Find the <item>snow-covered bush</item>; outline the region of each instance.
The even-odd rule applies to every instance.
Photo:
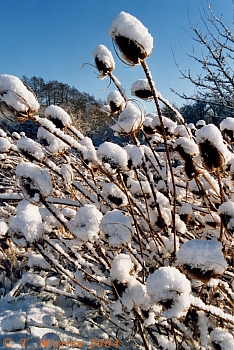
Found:
[[[29,119],[39,126],[37,140],[32,140],[29,135],[10,134],[0,129],[0,292],[0,302],[8,302],[15,306],[18,299],[36,295],[41,313],[21,311],[15,319],[11,312],[0,315],[3,332],[23,331],[28,328],[46,324],[85,339],[88,349],[87,339],[99,339],[98,346],[126,349],[232,349],[234,325],[233,307],[234,297],[233,241],[234,223],[234,160],[232,148],[234,124],[232,117],[222,121],[220,128],[200,122],[197,126],[185,124],[181,115],[156,89],[145,60],[153,51],[153,38],[140,21],[130,14],[123,12],[113,22],[109,33],[125,63],[132,65],[141,65],[146,79],[138,79],[132,86],[131,93],[135,98],[129,98],[118,79],[113,74],[115,64],[112,54],[104,45],[97,46],[92,54],[101,79],[108,77],[116,88],[109,94],[104,109],[113,120],[112,129],[116,135],[128,136],[132,140],[123,146],[105,140],[96,150],[91,139],[73,126],[69,114],[58,106],[47,106],[44,118],[36,115],[39,105],[34,95],[17,77],[0,75],[0,110],[5,117],[15,118],[15,122]],[[155,110],[146,115],[142,103],[137,98],[155,101]],[[162,115],[159,100],[175,114],[173,120]],[[50,303],[45,312],[41,306],[49,297]]]

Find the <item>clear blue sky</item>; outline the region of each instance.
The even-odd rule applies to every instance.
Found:
[[[171,103],[175,103],[179,106],[184,103],[174,93],[170,92],[170,86],[181,92],[193,93],[193,87],[181,79],[173,58],[172,49],[181,69],[191,69],[191,72],[198,73],[201,68],[196,66],[186,55],[182,48],[191,53],[194,43],[186,32],[192,33],[189,27],[189,15],[192,23],[196,25],[200,20],[200,11],[206,7],[206,0],[51,0],[2,0],[0,10],[0,45],[1,49],[0,62],[0,74],[6,73],[21,77],[25,75],[29,78],[33,76],[42,77],[45,81],[52,80],[57,80],[75,87],[82,92],[86,92],[105,101],[108,94],[114,87],[109,87],[106,91],[102,91],[108,86],[108,80],[97,80],[94,67],[86,65],[81,69],[82,63],[93,63],[92,53],[95,47],[100,44],[106,45],[112,52],[116,62],[115,74],[130,96],[130,88],[133,82],[144,77],[141,67],[128,68],[118,59],[114,51],[108,31],[112,22],[122,10],[136,16],[148,29],[154,39],[154,49],[150,57],[147,61],[154,79],[156,87]],[[222,14],[227,25],[233,20],[233,6],[231,0],[209,0],[217,17]]]

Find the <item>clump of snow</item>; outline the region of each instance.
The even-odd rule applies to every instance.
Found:
[[[11,142],[6,138],[4,137],[0,137],[0,152],[8,152],[6,151],[10,150],[11,146]]]
[[[8,226],[4,220],[0,220],[0,238],[6,237],[5,236],[8,230]]]
[[[181,147],[187,155],[188,154],[194,156],[198,155],[199,151],[197,144],[192,140],[187,137],[180,137],[175,141],[174,146],[175,150],[177,146],[178,147]]]
[[[124,147],[125,148],[123,149],[127,151],[128,159],[128,166],[130,169],[132,164],[135,168],[136,167],[141,163],[143,155],[143,151],[138,147],[134,145],[129,144]]]
[[[196,123],[196,127],[199,128],[204,127],[206,124],[205,120],[200,120]]]
[[[221,350],[233,350],[234,346],[234,339],[232,335],[225,329],[223,329],[219,327],[216,328],[210,333],[210,337],[213,342],[219,346],[220,346]]]
[[[105,106],[105,111],[113,114],[118,113],[124,109],[126,104],[125,100],[121,93],[117,90],[115,90],[110,92],[107,98],[107,104],[109,104]]]
[[[148,294],[150,297],[150,301],[151,305],[158,304],[162,307],[162,316],[168,318],[179,317],[183,316],[186,312],[190,305],[190,298],[189,298],[191,290],[190,282],[180,271],[173,267],[161,267],[148,277],[146,284]]]
[[[103,194],[112,202],[120,206],[125,206],[129,203],[128,202],[126,195],[120,190],[118,186],[112,183],[108,183],[103,186]]]
[[[188,266],[192,269],[199,269],[203,275],[207,271],[212,271],[213,275],[222,275],[227,267],[227,263],[222,252],[222,244],[216,239],[207,240],[199,239],[195,239],[186,242],[181,246],[177,254],[177,262],[176,260],[178,266],[183,266],[187,267]]]
[[[22,179],[25,183],[23,185],[27,199],[36,200],[38,200],[37,196],[38,192],[43,196],[46,197],[50,195],[53,189],[51,178],[49,172],[45,169],[43,169],[39,166],[35,164],[27,162],[22,162],[17,165],[16,170],[16,175],[22,178]]]
[[[220,129],[221,131],[225,130],[225,129],[234,131],[234,118],[230,117],[227,117],[227,118],[221,121],[220,125]]]
[[[147,28],[135,17],[123,11],[121,11],[119,15],[112,23],[109,33],[110,37],[115,41],[117,36],[128,38],[136,42],[139,46],[143,48],[147,56],[149,56],[153,49],[153,37],[149,33]]]
[[[125,150],[120,146],[114,143],[110,142],[103,142],[99,147],[97,151],[97,157],[102,161],[104,165],[107,170],[113,173],[117,170],[125,170],[127,169],[128,159],[126,150]]]
[[[7,137],[7,133],[1,129],[0,130],[0,137],[2,137],[6,138]]]
[[[38,138],[43,144],[48,151],[53,154],[56,154],[63,151],[65,149],[69,147],[61,140],[57,137],[52,134],[52,133],[41,127],[38,128],[37,136]]]
[[[132,132],[135,131],[140,128],[144,120],[144,115],[143,115],[141,110],[134,105],[133,103],[129,102],[126,105],[125,109],[121,112],[117,121],[113,126],[111,126],[112,130],[118,133],[125,133],[127,134]]]
[[[71,123],[71,119],[68,113],[60,107],[55,105],[49,105],[45,110],[45,117],[50,120],[59,128],[61,128],[69,126]]]
[[[23,200],[18,204],[16,212],[16,216],[10,217],[10,227],[13,233],[19,234],[25,238],[28,243],[32,243],[36,241],[41,238],[43,233],[42,228],[42,222],[41,217],[38,206],[33,205],[26,200]]]
[[[2,332],[14,332],[19,331],[25,329],[26,325],[26,313],[24,312],[17,312],[16,314],[10,315],[2,319],[1,324]]]
[[[152,95],[151,89],[150,87],[147,79],[138,79],[137,81],[132,84],[131,91],[131,95],[135,96],[140,97],[146,100],[151,99],[152,99],[153,96]],[[145,97],[141,97],[144,96],[144,95],[143,91],[144,93],[145,91]]]
[[[107,212],[103,217],[101,221],[100,226],[101,231],[105,234],[108,239],[109,244],[113,247],[120,247],[129,243],[130,241],[131,236],[134,230],[131,224],[131,222],[130,218],[125,216],[120,210],[116,209],[115,210]]]
[[[43,150],[41,145],[33,140],[27,137],[23,137],[18,140],[17,145],[18,149],[22,152],[26,152],[28,154],[33,156],[40,161],[44,160],[46,156],[44,150]]]
[[[34,286],[43,287],[45,286],[45,279],[42,277],[34,273],[30,272],[27,272],[23,274],[21,281],[22,285],[27,284]]]
[[[93,242],[98,238],[99,230],[99,225],[101,220],[103,216],[101,212],[94,206],[96,205],[89,205],[87,204],[83,207],[79,208],[75,216],[74,220],[71,220],[70,222],[72,233],[83,242],[89,241]]]
[[[173,122],[172,120],[168,118],[163,116],[162,119],[165,130],[167,134],[173,134],[174,136],[174,132],[177,126],[177,122]],[[160,120],[158,115],[151,113],[151,117],[152,115],[153,117],[151,124],[151,127],[154,128],[155,128],[161,131],[161,125]]]
[[[31,267],[39,267],[43,269],[49,269],[51,267],[50,265],[44,258],[41,254],[36,253],[32,251],[29,253],[28,266]]]
[[[96,65],[101,74],[100,78],[106,77],[104,76],[109,73],[115,69],[115,64],[114,59],[111,52],[108,50],[106,46],[102,45],[98,45],[93,52],[93,56],[95,60]]]
[[[196,137],[197,143],[200,144],[204,143],[205,141],[209,141],[221,154],[228,163],[232,159],[232,155],[230,151],[229,151],[223,141],[222,135],[219,129],[213,124],[209,124],[196,131]]]
[[[60,173],[63,177],[64,183],[67,185],[71,185],[73,178],[74,177],[73,170],[70,164],[63,163],[65,164],[62,164],[60,169]]]
[[[225,216],[225,220],[227,223],[227,228],[229,229],[233,229],[234,225],[234,202],[229,200],[230,201],[225,202],[221,204],[218,210],[218,214],[222,216]]]
[[[112,266],[110,270],[110,276],[112,280],[116,280],[119,282],[124,284],[128,282],[131,276],[130,277],[130,272],[133,268],[133,263],[129,255],[123,253],[119,253],[121,254],[116,255],[113,260],[112,262]]]
[[[191,215],[192,213],[192,205],[189,203],[183,203],[179,209],[179,214],[182,215]]]
[[[23,112],[32,113],[36,112],[39,108],[39,104],[35,97],[33,93],[27,89],[27,88],[20,79],[16,77],[11,75],[4,74],[0,76],[0,100],[4,101],[7,105],[11,107],[15,110],[19,112]]]

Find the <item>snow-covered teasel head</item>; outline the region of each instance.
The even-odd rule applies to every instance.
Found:
[[[99,78],[103,78],[112,72],[115,68],[115,63],[111,52],[103,45],[98,45],[93,52],[93,55],[97,69],[99,70],[100,74]]]
[[[225,164],[231,160],[231,153],[224,144],[221,132],[214,124],[209,124],[198,130],[197,129],[196,140],[198,144],[203,165],[207,170],[212,171],[223,166]]]
[[[10,75],[4,74],[0,76],[0,99],[9,109],[7,112],[14,116],[14,111],[24,118],[30,116],[38,110],[40,106],[33,92],[31,92],[27,86],[17,77]],[[3,107],[5,110],[4,106]]]
[[[43,231],[42,221],[38,206],[32,204],[26,200],[22,200],[17,206],[16,215],[10,218],[10,228],[12,232],[19,240],[16,240],[22,245],[26,245],[26,242],[31,243],[38,241],[42,237]]]
[[[187,311],[190,306],[190,298],[189,298],[191,290],[190,282],[180,271],[173,267],[161,267],[148,277],[146,284],[148,294],[150,297],[150,301],[152,305],[156,303],[161,306],[162,317],[171,318],[175,317],[178,318],[185,315]]]
[[[225,139],[230,143],[234,143],[234,118],[230,117],[225,118],[227,119],[222,120],[222,122],[220,124],[220,129]]]
[[[126,195],[120,190],[118,186],[111,182],[106,184],[103,187],[103,193],[108,199],[110,201],[116,205],[120,207],[126,206],[128,203],[128,201]]]
[[[136,65],[149,56],[153,49],[153,37],[149,34],[148,30],[137,18],[126,12],[122,11],[116,19],[112,23],[109,33],[112,39],[117,45],[120,51],[122,56],[126,61],[132,65]]]
[[[113,173],[120,170],[127,170],[128,161],[127,152],[120,146],[114,143],[110,142],[103,142],[99,147],[97,151],[97,156],[102,162],[107,170]]]
[[[20,182],[23,189],[25,198],[31,202],[36,203],[40,201],[42,197],[46,197],[50,195],[53,189],[51,178],[49,172],[45,169],[43,169],[39,166],[35,164],[27,162],[22,162],[17,165],[16,170],[16,175],[20,178]]]
[[[115,210],[107,212],[103,217],[100,224],[100,228],[107,238],[110,246],[115,248],[119,248],[129,243],[134,230],[131,224],[131,219],[123,214],[120,210],[116,209]]]
[[[115,91],[110,92],[107,98],[107,103],[109,108],[110,113],[114,114],[118,114],[120,112],[124,109],[126,104],[125,100],[121,94],[118,90],[113,90]]]
[[[131,91],[131,95],[132,95],[147,101],[152,100],[153,96],[153,94],[151,90],[147,79],[140,79],[138,80],[132,84]]]
[[[98,239],[99,231],[99,225],[101,220],[103,216],[101,212],[94,206],[96,205],[89,205],[87,204],[83,207],[79,208],[73,220],[70,221],[71,232],[73,233],[76,238],[83,242],[88,242],[86,241],[94,242]]]
[[[71,124],[71,119],[67,112],[62,108],[58,106],[54,105],[49,105],[45,110],[45,117],[53,122],[54,125],[58,128],[63,129]]]
[[[133,103],[129,102],[126,105],[125,109],[121,112],[117,121],[111,128],[112,128],[112,130],[120,134],[130,134],[139,130],[142,126],[144,120],[144,116],[141,110],[134,105]]]
[[[177,254],[177,265],[181,267],[191,276],[196,279],[203,281],[207,281],[212,278],[222,275],[227,267],[227,263],[222,252],[222,245],[217,239],[207,240],[199,239],[195,239],[186,242],[181,246]]]

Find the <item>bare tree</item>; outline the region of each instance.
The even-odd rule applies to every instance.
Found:
[[[215,15],[209,3],[208,5],[208,13],[204,9],[204,14],[200,16],[205,29],[205,33],[197,26],[193,26],[190,21],[190,27],[193,32],[192,38],[200,47],[200,55],[198,56],[193,49],[192,53],[186,53],[188,57],[199,63],[202,69],[201,74],[193,75],[190,70],[184,72],[176,62],[176,64],[183,78],[187,79],[196,87],[197,91],[194,96],[189,96],[185,93],[179,94],[181,93],[176,92],[179,96],[187,100],[192,100],[196,102],[204,102],[213,107],[215,114],[231,115],[234,114],[234,95],[233,91],[234,87],[234,73],[233,69],[234,49],[234,36],[228,26],[226,26],[221,16],[220,18]]]

